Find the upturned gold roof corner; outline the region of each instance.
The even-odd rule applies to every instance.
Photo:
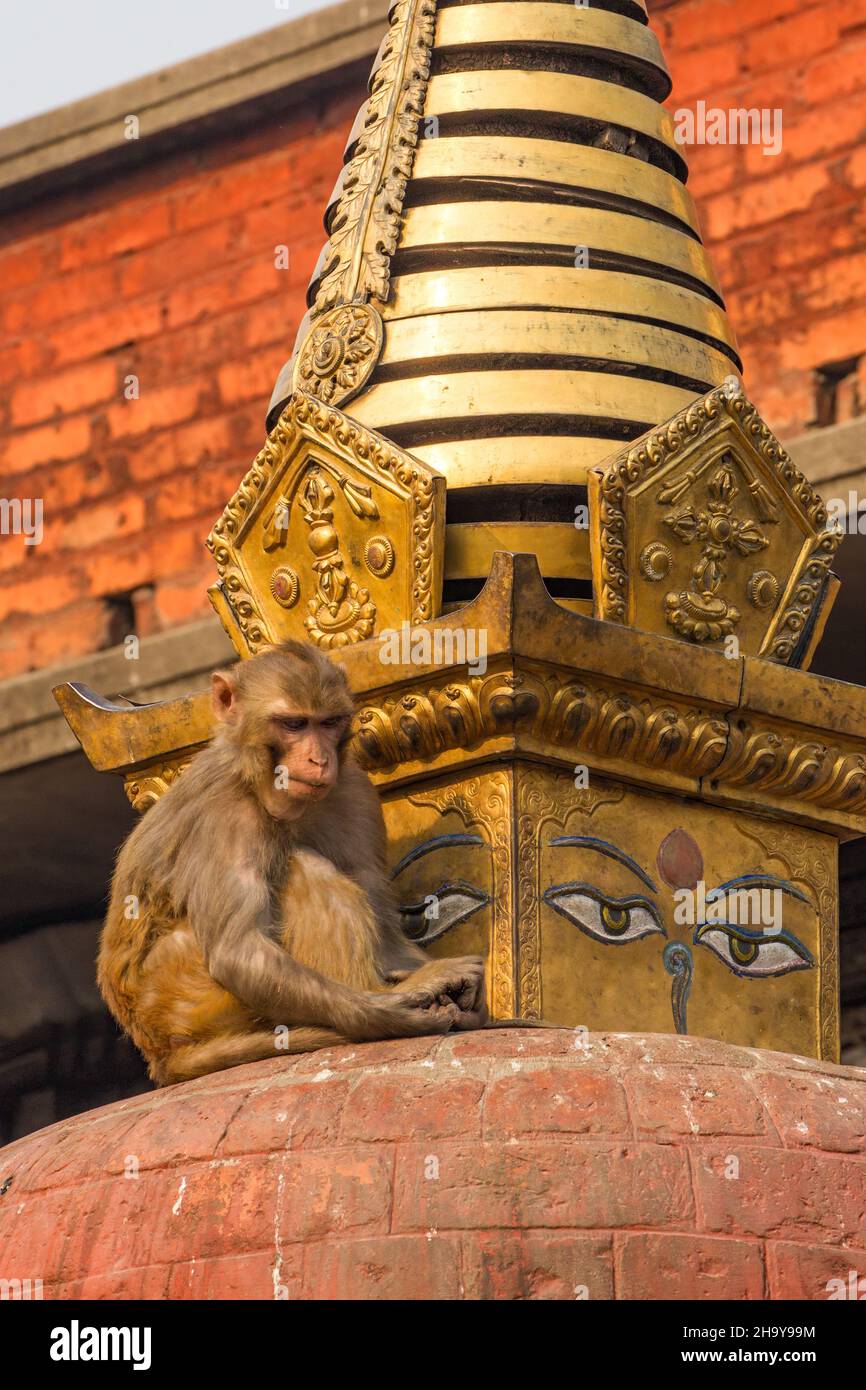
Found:
[[[823,500],[799,470],[741,389],[733,385],[712,391],[658,429],[652,431],[589,473],[590,533],[596,617],[703,645],[717,647],[787,665],[806,666],[837,589],[830,567],[843,533],[829,518]]]
[[[253,655],[265,645],[292,637],[312,641],[327,651],[357,643],[404,622],[429,622],[440,609],[444,561],[444,479],[432,469],[337,410],[300,391],[295,394],[208,539],[221,582],[209,593],[218,615],[241,658]]]

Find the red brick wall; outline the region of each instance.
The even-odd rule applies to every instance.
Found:
[[[311,272],[324,240],[321,220],[361,94],[340,92],[325,111],[169,159],[0,221],[0,496],[44,499],[44,542],[28,547],[22,537],[0,537],[0,679],[116,644],[129,630],[128,603],[111,600],[130,594],[139,636],[210,613],[205,591],[214,574],[203,540],[263,441],[265,412],[275,377],[290,351]],[[124,399],[124,382],[133,373],[141,382],[138,400]],[[275,247],[290,247],[289,269],[275,268]]]
[[[338,92],[326,109],[277,125],[269,120],[245,139],[211,144],[0,220],[0,497],[42,497],[46,539],[36,548],[15,537],[0,537],[0,679],[114,645],[134,626],[140,636],[205,615],[213,570],[202,540],[262,442],[266,403],[303,311],[303,293],[322,243],[321,213],[341,163],[343,144],[363,92]],[[866,145],[858,147],[866,126],[866,0],[677,0],[652,6],[676,82],[673,104],[782,106],[786,125],[783,153],[773,160],[754,148],[698,147],[688,151],[707,234],[739,332],[752,394],[774,426],[789,437],[814,421],[816,369],[866,353]],[[838,419],[858,410],[856,371],[830,405]],[[124,401],[124,380],[132,373],[140,380],[140,399]],[[274,269],[274,247],[290,246],[290,269]]]
[[[675,80],[671,107],[693,107],[699,98],[716,108],[782,108],[784,145],[776,158],[755,147],[696,146],[686,151],[691,171],[690,188],[699,202],[704,234],[722,281],[745,362],[747,387],[774,430],[789,438],[816,422],[815,371],[858,356],[861,366],[839,387],[834,415],[839,421],[866,409],[866,0],[679,0],[650,7]]]

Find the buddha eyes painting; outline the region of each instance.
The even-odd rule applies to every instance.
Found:
[[[471,797],[458,795],[459,780],[447,791],[392,800],[385,810],[393,843],[408,845],[392,871],[405,933],[437,954],[490,953],[492,970],[503,972],[511,932],[505,921],[515,859],[533,869],[520,894],[520,949],[538,964],[539,1018],[597,1031],[660,1032],[713,1037],[749,1045],[778,1045],[780,1036],[793,1051],[813,1051],[826,995],[822,964],[828,928],[825,885],[834,871],[831,846],[818,838],[809,854],[796,830],[777,831],[747,814],[721,821],[703,804],[597,781],[593,795],[580,793],[562,772],[533,770],[534,784],[545,786],[548,815],[511,819],[504,796],[499,819],[481,814],[483,799],[478,779],[470,785]],[[519,1004],[521,964],[517,965],[513,998]],[[519,773],[510,789],[520,799]]]

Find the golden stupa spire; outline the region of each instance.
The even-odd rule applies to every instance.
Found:
[[[450,491],[484,485],[583,484],[591,467],[741,369],[714,271],[702,246],[694,204],[684,184],[688,173],[664,102],[672,84],[644,5],[623,0],[587,5],[526,0],[474,3],[398,0],[371,76],[370,94],[350,133],[343,170],[324,219],[329,237],[309,288],[309,311],[273,397],[272,424],[294,388],[341,407],[445,475]],[[472,520],[510,519],[481,509]]]

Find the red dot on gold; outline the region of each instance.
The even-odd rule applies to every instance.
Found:
[[[679,828],[670,832],[660,845],[657,858],[657,865],[662,878],[669,887],[676,889],[685,888],[694,889],[703,876],[703,859],[701,851],[697,843],[689,833]]]

